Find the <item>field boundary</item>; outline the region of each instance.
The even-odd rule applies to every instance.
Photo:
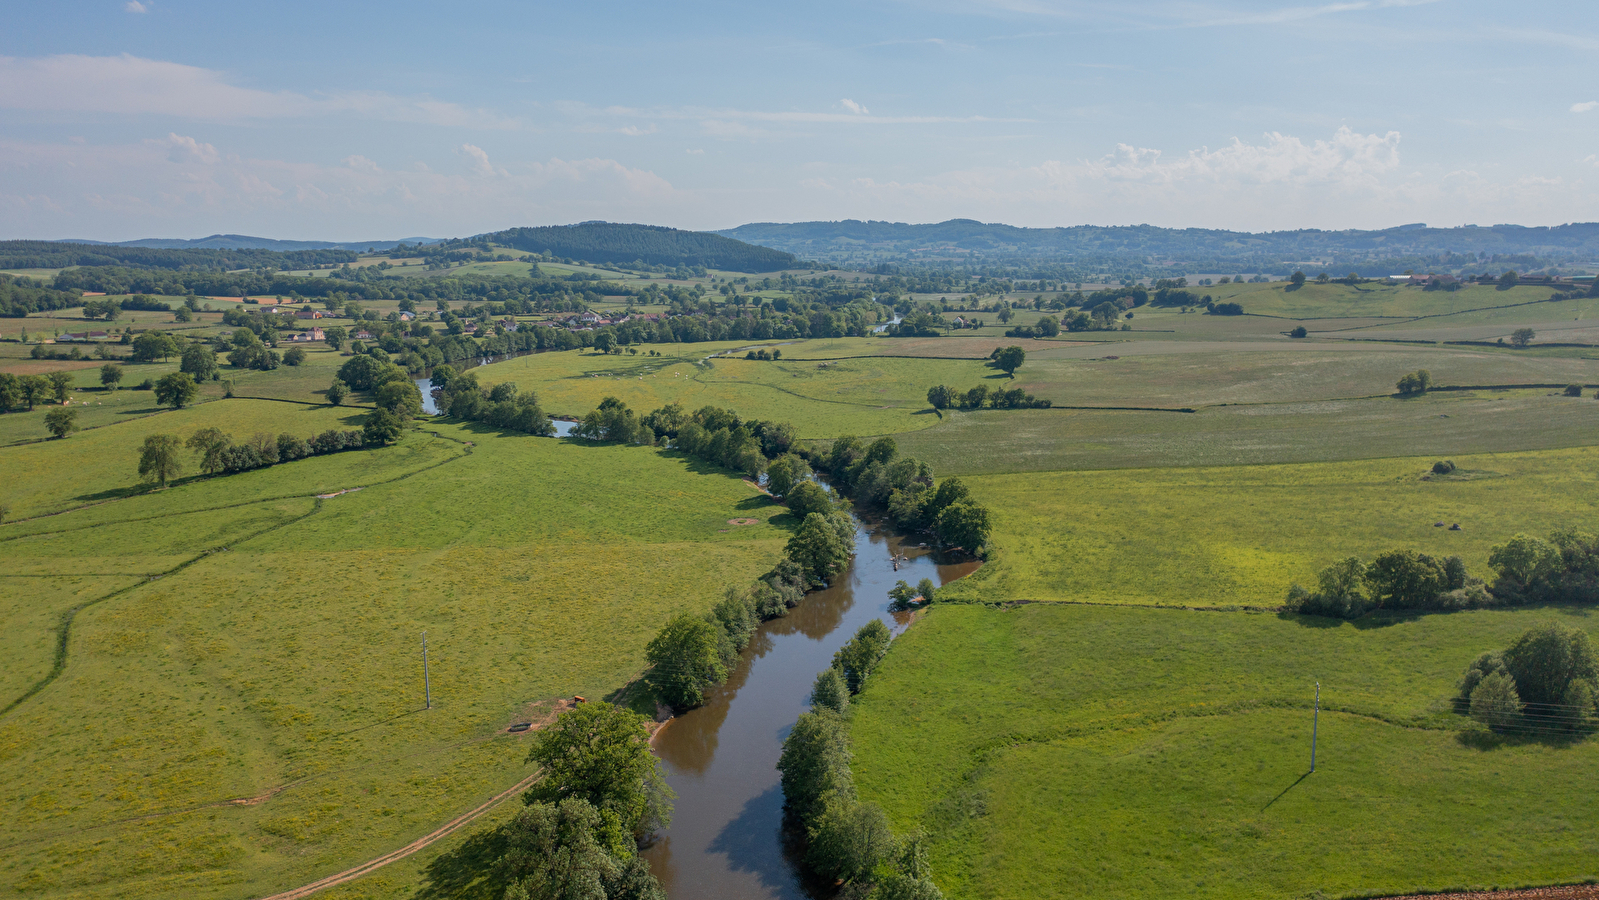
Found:
[[[51,671],[25,692],[0,710],[0,717],[4,717],[46,688],[64,672],[67,663],[72,625],[78,613],[85,609],[120,596],[159,579],[178,573],[218,552],[227,552],[228,547],[220,546],[207,549],[195,556],[167,570],[146,576],[132,584],[72,607],[62,614],[57,628],[57,644]],[[248,541],[303,520],[321,509],[323,501],[315,498],[312,509],[285,521],[237,539],[234,543]]]

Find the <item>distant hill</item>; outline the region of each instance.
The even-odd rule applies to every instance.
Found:
[[[332,248],[282,251],[262,249],[168,249],[150,247],[23,240],[19,241],[0,241],[0,269],[19,269],[112,266],[177,270],[189,269],[226,270],[262,267],[289,269],[356,261],[358,255],[352,250]]]
[[[412,245],[436,243],[441,239],[421,237],[404,238],[399,240],[339,242],[281,240],[234,234],[217,234],[197,239],[164,239],[150,238],[119,242],[104,242],[85,240],[57,242],[104,246],[161,249],[210,249],[233,250],[249,249],[283,251],[338,249],[355,251],[376,250],[389,250],[402,243]]]
[[[1567,258],[1581,263],[1599,259],[1599,222],[1546,227],[1503,225],[1488,227],[1431,228],[1421,223],[1380,230],[1325,231],[1313,229],[1259,233],[1204,229],[1171,229],[1146,225],[1024,228],[960,218],[932,225],[853,220],[792,223],[754,223],[716,233],[814,259],[857,263],[951,259],[982,261],[1031,260],[1112,264],[1119,260],[1197,271],[1273,271],[1315,259],[1340,272],[1374,267],[1372,274],[1396,264],[1422,268],[1430,262],[1460,268],[1507,257]]]
[[[588,261],[624,264],[639,261],[652,265],[695,266],[745,272],[768,272],[793,267],[798,262],[792,253],[755,245],[714,233],[685,231],[659,226],[594,222],[575,225],[517,228],[475,236],[474,240],[485,241],[526,251]]]

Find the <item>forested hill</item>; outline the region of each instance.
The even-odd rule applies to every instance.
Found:
[[[0,241],[0,269],[63,268],[75,266],[117,266],[176,270],[203,269],[230,270],[263,267],[286,269],[351,262],[358,258],[354,251],[339,249],[315,249],[284,252],[262,249],[174,249],[24,240]]]
[[[477,236],[473,239],[536,253],[588,261],[624,264],[639,261],[652,265],[695,266],[745,272],[771,272],[793,267],[798,262],[792,253],[752,244],[713,233],[684,231],[660,226],[608,223],[583,223],[578,225],[515,228]]]
[[[1127,260],[1199,271],[1273,271],[1305,261],[1321,260],[1340,272],[1372,265],[1383,268],[1406,261],[1469,269],[1478,262],[1516,256],[1582,262],[1599,259],[1599,222],[1535,228],[1510,225],[1433,228],[1418,224],[1373,231],[1327,231],[1313,229],[1259,233],[1204,229],[1176,229],[1148,226],[1025,228],[958,218],[941,223],[916,225],[881,221],[856,221],[749,224],[717,233],[817,260],[867,262],[963,259],[999,262],[1015,258],[1081,262]]]
[[[103,242],[86,240],[64,242],[114,247],[132,247],[162,249],[211,249],[234,250],[247,249],[281,251],[316,250],[333,249],[359,251],[387,251],[403,244],[415,246],[436,243],[439,239],[420,237],[403,238],[398,240],[340,242],[272,239],[238,234],[215,234],[204,238],[188,239],[150,238],[118,242]]]

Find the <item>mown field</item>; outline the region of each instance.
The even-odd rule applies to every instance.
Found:
[[[399,847],[521,779],[524,744],[495,734],[537,702],[574,694],[603,697],[639,672],[644,644],[672,610],[706,608],[724,586],[754,577],[774,562],[787,532],[764,497],[738,478],[647,448],[601,447],[445,425],[386,449],[314,458],[0,526],[9,572],[0,582],[7,650],[18,663],[4,678],[7,705],[50,672],[61,614],[76,606],[64,667],[56,678],[0,717],[5,893],[68,897],[252,897],[296,886]],[[0,449],[0,467],[27,471],[17,511],[52,511],[131,483],[133,451],[146,430],[180,433],[210,423],[234,432],[302,430],[314,417],[351,415],[352,411],[235,399],[89,432],[60,442]],[[434,709],[422,712],[418,640],[428,631]],[[314,493],[363,486],[363,490],[318,502]],[[731,527],[727,518],[760,518],[757,527]],[[263,802],[241,806],[226,801],[269,795]]]
[[[1345,622],[1278,616],[1035,604],[1004,610],[967,606],[937,607],[898,640],[853,711],[854,771],[862,797],[882,804],[899,832],[925,826],[933,836],[933,876],[948,897],[1331,897],[1578,881],[1599,876],[1599,833],[1590,826],[1599,804],[1586,786],[1599,743],[1496,738],[1446,710],[1460,671],[1482,650],[1503,647],[1522,629],[1552,619],[1599,632],[1587,613],[1553,608]],[[1312,693],[1317,680],[1322,686],[1317,770],[1308,776]]]

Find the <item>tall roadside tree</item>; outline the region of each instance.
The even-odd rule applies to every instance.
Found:
[[[180,455],[182,444],[177,435],[157,434],[146,438],[141,449],[138,467],[138,473],[143,481],[159,483],[163,487],[181,472],[182,466]]]

